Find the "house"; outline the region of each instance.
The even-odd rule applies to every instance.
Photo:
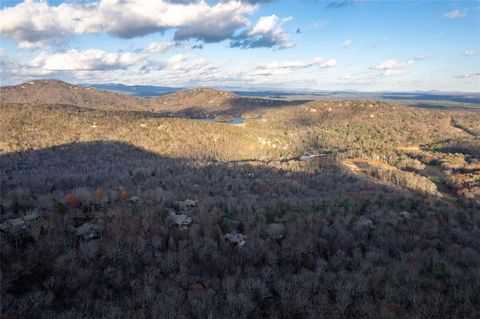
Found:
[[[181,227],[185,227],[189,226],[192,222],[192,218],[191,217],[184,214],[176,214],[175,212],[171,211],[170,210],[169,215],[166,219],[167,223],[171,226]]]
[[[10,219],[1,224],[0,225],[0,231],[1,231],[7,234],[16,236],[26,231],[27,226],[25,222],[20,218],[13,218],[15,219]]]
[[[100,236],[100,229],[99,225],[91,223],[85,223],[75,229],[75,233],[78,238],[86,241],[99,238]]]
[[[137,196],[131,196],[128,200],[127,202],[132,205],[138,205],[140,202],[140,198]]]
[[[22,218],[26,223],[31,223],[33,222],[40,217],[40,213],[39,215],[38,211],[29,211],[31,212],[27,212]]]
[[[238,246],[236,247],[242,248],[245,246],[246,242],[247,236],[244,235],[239,233],[233,234],[229,234],[231,233],[224,235],[224,240],[229,243],[233,246]]]
[[[307,153],[303,155],[299,158],[301,162],[302,161],[307,161],[315,159],[322,156],[322,155],[313,154],[309,154]]]
[[[313,153],[305,152],[304,155],[299,158],[300,161],[307,161],[322,157],[332,153],[332,151],[328,149],[322,149],[321,148],[320,153]]]
[[[302,161],[307,161],[315,159],[327,155],[325,154],[312,154],[307,152],[303,154],[305,155],[300,156],[299,160]]]
[[[13,218],[6,221],[0,225],[0,231],[7,233],[11,235],[18,235],[25,231],[27,231],[32,224],[40,217],[39,213],[36,211],[30,211],[32,212],[27,212],[27,214],[23,216],[17,218]]]
[[[283,239],[286,233],[286,230],[284,225],[279,223],[272,223],[267,225],[266,225],[263,231],[265,237],[267,237],[271,239]]]
[[[195,200],[187,199],[184,201],[177,201],[176,203],[178,206],[180,210],[185,210],[196,206],[197,202]]]

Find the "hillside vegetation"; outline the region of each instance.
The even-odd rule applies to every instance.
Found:
[[[79,107],[112,110],[141,110],[145,109],[146,105],[142,99],[130,95],[97,90],[91,88],[74,85],[62,81],[54,80],[36,80],[13,86],[1,87],[0,92],[0,101],[5,102],[47,104],[57,104],[74,105]]]
[[[199,88],[197,89],[186,90],[154,98],[149,99],[149,104],[153,109],[171,114],[180,115],[185,115],[195,117],[211,116],[218,114],[226,114],[240,116],[244,113],[253,111],[268,107],[275,107],[293,105],[298,105],[305,101],[291,101],[275,99],[271,99],[252,97],[241,97],[229,92],[224,92],[208,88]]]
[[[90,90],[66,103],[47,91],[37,92],[32,84],[30,95],[0,101],[0,175],[1,313],[14,318],[428,318],[477,318],[480,314],[480,168],[479,111],[427,110],[375,101],[327,100],[291,104],[277,100],[240,98],[232,94],[208,89],[190,90],[147,100],[134,98],[116,103],[112,94],[110,107],[94,99],[108,93]],[[248,118],[242,126],[187,118],[223,114]],[[70,85],[65,91],[84,90]]]

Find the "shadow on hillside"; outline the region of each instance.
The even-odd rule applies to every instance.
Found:
[[[249,98],[241,97],[237,97],[230,102],[233,110],[236,110],[237,108],[250,110],[254,110],[260,108],[276,107],[289,106],[296,106],[304,104],[314,100],[309,99],[297,100],[290,100],[292,101],[286,100],[269,99]]]
[[[359,201],[379,195],[387,199],[391,208],[400,209],[404,203],[400,202],[400,198],[412,196],[410,191],[391,186],[359,175],[355,175],[341,167],[331,159],[325,158],[319,160],[268,165],[259,165],[252,163],[239,163],[196,161],[182,158],[167,158],[126,143],[100,141],[96,142],[67,144],[46,149],[0,155],[2,198],[10,191],[19,190],[34,198],[59,192],[67,192],[80,187],[115,189],[123,185],[130,193],[141,195],[160,188],[167,192],[171,199],[180,200],[186,198],[215,198],[219,201],[230,200],[240,205],[269,205],[278,201],[288,201],[308,212],[311,202],[341,198]]]
[[[480,96],[473,94],[458,95],[452,94],[439,94],[417,93],[385,93],[381,94],[381,98],[385,99],[396,100],[408,100],[433,101],[431,100],[438,101],[454,102],[465,103],[480,103]]]
[[[264,110],[262,109],[276,108],[301,105],[312,101],[310,100],[297,100],[293,101],[264,99],[255,98],[235,97],[222,106],[218,109],[213,110],[208,106],[199,105],[197,106],[192,106],[176,111],[170,112],[167,110],[163,113],[176,117],[199,118],[205,118],[214,115],[229,115],[239,117],[246,113]]]
[[[451,111],[475,111],[480,110],[480,105],[475,107],[451,105],[446,104],[444,105],[435,104],[423,103],[420,102],[418,103],[407,104],[407,106],[424,109],[434,110]]]
[[[476,256],[479,247],[470,227],[445,227],[456,216],[454,211],[436,201],[344,171],[332,160],[297,162],[284,166],[201,162],[182,158],[167,158],[126,143],[99,141],[61,145],[46,149],[0,155],[2,202],[0,220],[19,221],[22,212],[31,209],[42,210],[41,225],[21,242],[4,240],[0,232],[2,274],[8,279],[2,287],[2,311],[13,317],[38,318],[66,318],[93,317],[106,318],[137,317],[142,306],[146,314],[140,318],[158,318],[167,313],[169,318],[220,318],[257,318],[323,318],[350,318],[367,317],[384,307],[382,314],[388,314],[387,305],[374,296],[391,294],[391,287],[405,292],[405,296],[433,296],[440,305],[447,304],[454,288],[436,291],[443,279],[432,271],[432,254],[449,265],[459,262],[472,265],[453,278],[452,285],[461,286],[469,308],[476,303]],[[189,228],[167,225],[168,208],[180,211],[184,219],[190,213],[192,222]],[[412,280],[415,284],[427,278],[428,282],[413,289],[406,283],[396,282],[414,262],[420,265]],[[241,248],[225,240],[225,234],[237,231],[247,235],[246,245]],[[433,307],[429,299],[409,310],[412,315]],[[437,311],[436,318],[449,318],[453,307],[446,306]],[[346,291],[352,303],[347,313],[340,299]],[[196,200],[195,207],[184,209],[176,201]],[[112,200],[98,203],[98,187]],[[3,205],[13,196],[16,202],[9,208]],[[318,299],[322,302],[314,314],[311,309]],[[456,244],[456,238],[471,238],[461,245]],[[452,247],[465,250],[453,255],[449,253]],[[461,215],[468,223],[473,213]],[[372,270],[380,277],[372,281]],[[308,302],[299,302],[298,296],[303,296]],[[93,236],[89,242],[80,236]],[[134,202],[130,196],[139,196]]]
[[[152,117],[156,118],[167,117],[173,117],[195,119],[200,119],[211,118],[215,115],[228,115],[240,117],[246,113],[257,111],[270,108],[276,108],[301,105],[310,102],[310,100],[304,100],[290,101],[278,100],[256,99],[252,102],[245,98],[235,98],[227,105],[223,106],[217,110],[213,110],[206,106],[196,106],[186,107],[180,110],[172,111],[167,109],[161,110],[125,110],[121,109],[115,110],[105,110],[87,107],[82,107],[70,104],[43,104],[47,109],[54,110],[65,110],[72,114],[78,114],[86,112],[96,112],[99,114],[107,114],[111,112],[122,113],[136,117]]]

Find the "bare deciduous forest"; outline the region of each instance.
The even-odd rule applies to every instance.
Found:
[[[4,318],[472,318],[480,317],[480,112],[464,110],[428,110],[376,101],[346,100],[287,101],[241,98],[229,93],[210,90],[187,91],[153,99],[141,99],[56,83],[43,82],[50,89],[55,88],[55,101],[48,103],[49,92],[35,93],[33,100],[9,87],[0,104],[0,179],[1,313]],[[243,116],[246,120],[241,126],[189,118],[214,115]],[[188,110],[202,104],[201,112],[193,114]]]

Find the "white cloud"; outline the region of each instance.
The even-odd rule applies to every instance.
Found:
[[[187,63],[192,56],[190,55],[180,54],[176,54],[174,55],[168,59],[168,64],[169,68],[175,70],[179,70],[188,68],[188,64]]]
[[[82,51],[73,49],[68,51],[55,53],[41,52],[35,58],[30,61],[30,66],[42,69],[48,71],[98,71],[120,69],[125,69],[139,62],[142,57],[131,53],[108,53],[102,50],[94,49],[90,49]]]
[[[455,78],[462,79],[475,77],[480,76],[480,73],[468,73],[464,74],[455,76]]]
[[[464,55],[469,57],[474,56],[478,53],[474,50],[465,50],[464,53]]]
[[[40,68],[29,65],[24,65],[18,62],[18,59],[13,59],[7,55],[1,54],[0,57],[0,66],[2,81],[2,85],[23,82],[27,79],[40,78],[48,76],[50,77],[53,72],[48,70],[44,70]]]
[[[267,62],[259,63],[251,73],[258,75],[270,75],[289,74],[296,70],[307,67],[307,64],[302,61],[273,61],[271,62]]]
[[[275,47],[280,49],[293,47],[296,44],[289,40],[288,33],[282,29],[282,25],[292,20],[292,17],[288,17],[281,19],[278,16],[274,15],[261,17],[253,28],[244,32],[235,40],[230,43],[232,47],[248,48],[265,47]]]
[[[331,68],[336,66],[336,60],[332,59],[326,60],[320,57],[316,57],[310,62],[306,62],[298,60],[294,61],[277,61],[265,62],[257,64],[254,68],[249,74],[256,75],[282,75],[289,74],[297,70],[302,69],[315,67],[320,68]]]
[[[160,83],[166,85],[181,85],[217,82],[222,82],[228,77],[232,80],[240,78],[242,74],[228,75],[233,73],[229,70],[221,68],[193,55],[187,54],[176,54],[165,60],[147,60],[148,54],[141,52],[106,52],[102,50],[89,49],[87,50],[71,50],[64,52],[41,52],[28,62],[22,63],[5,55],[0,55],[0,67],[6,83],[17,83],[26,81],[33,78],[43,78],[47,77],[61,79],[76,83],[106,83],[110,82],[135,84],[142,83]]]
[[[282,30],[278,27],[282,24],[291,20],[292,18],[293,17],[288,17],[281,20],[275,15],[270,15],[272,16],[261,17],[257,23],[248,33],[250,36],[261,35],[271,33],[282,32]]]
[[[455,9],[455,10],[448,12],[444,14],[443,13],[443,18],[452,20],[453,19],[457,19],[465,16],[465,13],[460,12],[458,9]]]
[[[94,5],[76,5],[62,4],[56,7],[49,6],[47,2],[43,2],[28,0],[13,7],[9,7],[3,8],[0,12],[0,31],[3,37],[12,39],[18,41],[20,47],[25,48],[39,47],[49,40],[65,36],[70,34],[81,33],[97,32],[101,30],[101,22],[99,18],[95,19]]]
[[[337,64],[334,59],[291,60],[267,61],[257,64],[227,62],[223,64],[206,60],[192,54],[174,54],[165,59],[138,51],[132,52],[104,52],[96,59],[100,62],[82,62],[80,67],[64,67],[58,62],[46,66],[42,63],[34,64],[30,62],[24,62],[16,56],[9,57],[7,52],[3,52],[0,56],[3,84],[15,84],[37,78],[55,78],[74,83],[104,83],[145,84],[173,86],[255,87],[259,89],[305,89],[344,90],[348,89],[369,90],[427,90],[431,89],[450,90],[478,91],[478,73],[437,77],[428,77],[425,81],[378,76],[379,71],[373,67],[365,72],[352,72],[343,68],[337,70],[332,68]],[[111,53],[114,57],[130,53],[135,58],[127,63],[114,62],[102,57]],[[382,71],[397,67],[404,65],[411,66],[413,62],[405,61],[398,61],[394,63],[381,63]],[[105,72],[99,72],[91,68],[92,63],[109,70]],[[48,60],[45,56],[69,52],[62,52],[37,54],[45,58],[40,61]],[[321,71],[325,76],[318,76]],[[112,61],[123,61],[117,58]]]
[[[175,54],[164,62],[164,69],[159,73],[155,73],[151,74],[152,78],[152,81],[157,81],[160,73],[162,80],[170,85],[184,85],[194,83],[195,85],[199,85],[199,83],[207,83],[217,81],[221,82],[225,77],[227,71],[209,62],[202,58],[197,57],[191,54]]]
[[[173,42],[153,42],[149,44],[143,51],[147,53],[162,53],[166,51],[175,46],[175,43]]]
[[[336,66],[337,62],[336,63],[336,59],[330,59],[327,61],[320,57],[316,57],[313,61],[312,66],[317,66],[320,68],[330,68]]]
[[[335,67],[337,63],[335,59],[325,59],[317,57],[308,62],[304,61],[273,61],[261,63],[254,65],[245,65],[236,67],[217,65],[209,62],[192,54],[174,54],[165,60],[147,59],[150,54],[142,52],[107,52],[95,49],[86,50],[71,50],[63,52],[41,52],[24,65],[5,58],[1,60],[2,74],[7,75],[11,81],[18,79],[26,80],[30,78],[50,76],[85,83],[117,82],[124,83],[161,83],[165,85],[204,85],[209,83],[220,84],[232,83],[236,85],[242,84],[275,83],[281,84],[283,80],[293,80],[291,73],[303,69],[317,70]],[[290,75],[286,78],[281,76]]]
[[[389,76],[403,74],[405,69],[409,68],[411,66],[415,63],[415,60],[409,60],[405,62],[401,62],[396,60],[397,59],[391,59],[386,61],[385,61],[373,67],[373,68],[377,70],[381,70],[383,75]]]
[[[342,44],[342,47],[346,48],[350,46],[352,44],[352,40],[350,39],[345,40]]]
[[[22,49],[28,49],[39,48],[43,46],[44,44],[44,42],[42,41],[36,41],[32,42],[26,41],[22,41],[18,43],[18,47]]]
[[[249,26],[251,22],[243,15],[253,12],[256,7],[249,4],[238,1],[231,1],[223,3],[219,3],[209,8],[202,0],[202,7],[190,9],[189,18],[184,21],[175,33],[174,40],[181,40],[194,39],[203,41],[208,43],[221,41],[227,39],[232,38],[238,29]],[[181,8],[177,13],[172,12],[173,17],[185,15],[185,10]],[[193,6],[189,4],[187,7]]]
[[[250,22],[245,16],[255,10],[257,6],[244,2],[231,0],[210,5],[204,0],[200,1],[188,2],[160,0],[153,1],[131,0],[102,0],[90,3],[63,3],[57,6],[51,6],[45,1],[27,0],[15,6],[3,8],[0,12],[0,30],[2,37],[16,40],[22,48],[38,47],[55,40],[77,34],[84,34],[105,32],[111,35],[122,38],[131,38],[157,32],[161,32],[171,29],[175,30],[175,40],[197,39],[207,42],[217,42],[233,37],[234,33],[240,28],[248,27]]]

